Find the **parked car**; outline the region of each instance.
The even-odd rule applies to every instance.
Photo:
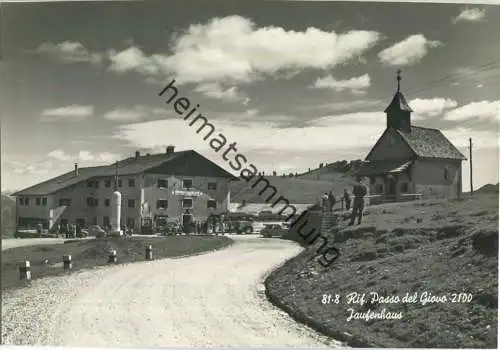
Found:
[[[253,231],[253,223],[252,221],[240,220],[239,221],[235,221],[233,224],[233,231],[238,234],[251,234]]]
[[[86,230],[81,230],[81,234],[84,235],[86,232],[86,235],[82,237],[88,236],[94,236],[97,238],[103,238],[107,237],[107,232],[98,225],[92,225]]]
[[[41,230],[36,228],[35,229],[27,228],[18,228],[14,233],[14,238],[57,238],[57,235],[49,232],[48,230],[44,229]]]
[[[282,225],[278,224],[269,224],[271,225],[266,225],[266,227],[261,231],[262,237],[268,238],[275,237],[282,237],[286,232],[286,230]]]
[[[24,229],[20,228],[16,230],[14,234],[14,238],[40,238],[41,236],[37,229]]]

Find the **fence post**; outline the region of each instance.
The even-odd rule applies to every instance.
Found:
[[[29,281],[31,280],[30,261],[26,260],[19,268],[20,280],[24,280]]]
[[[72,259],[71,255],[64,255],[63,258],[63,264],[64,270],[71,270],[72,268]]]
[[[153,254],[152,249],[153,251],[152,245],[148,245],[145,250],[145,259],[148,260],[153,260]]]
[[[108,261],[108,263],[116,263],[117,261],[117,254],[116,250],[111,249],[109,252]]]

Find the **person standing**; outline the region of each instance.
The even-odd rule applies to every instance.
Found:
[[[333,191],[329,191],[328,196],[328,202],[329,206],[328,208],[330,212],[332,212],[334,207],[336,203],[336,199],[332,192]]]
[[[346,207],[346,210],[350,210],[351,199],[349,194],[347,190],[348,189],[344,189],[344,193],[343,196]]]
[[[328,208],[328,194],[326,191],[322,197],[322,208],[323,210],[327,210]]]
[[[354,194],[353,207],[351,217],[349,225],[353,225],[356,218],[358,218],[358,226],[361,222],[364,208],[364,197],[367,193],[367,188],[361,182],[360,176],[356,178],[356,183],[353,187],[353,196]]]

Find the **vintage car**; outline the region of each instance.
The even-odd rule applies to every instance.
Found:
[[[254,225],[256,216],[250,214],[240,213],[230,213],[227,217],[227,225],[229,233],[244,234],[250,234],[254,232]]]
[[[107,232],[98,225],[91,225],[93,226],[89,226],[88,229],[85,230],[81,230],[80,235],[80,237],[90,236],[94,236],[97,238],[104,238],[107,236]]]
[[[18,227],[14,233],[14,238],[57,238],[57,235],[53,233],[46,229],[44,229],[40,227],[33,228],[27,227]]]
[[[267,238],[276,237],[282,237],[287,231],[283,226],[282,224],[267,224],[261,231],[262,238],[263,237]]]

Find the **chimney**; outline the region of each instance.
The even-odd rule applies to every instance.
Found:
[[[175,146],[174,145],[170,145],[166,147],[166,154],[170,154],[174,153],[175,149]]]
[[[77,176],[79,175],[78,163],[75,163],[74,166],[74,175]]]
[[[136,151],[135,154],[135,160],[137,160],[140,156],[140,152],[138,151]]]

